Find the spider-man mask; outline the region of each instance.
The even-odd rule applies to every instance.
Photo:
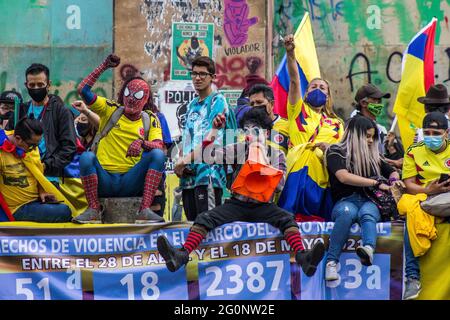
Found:
[[[144,80],[136,79],[129,82],[126,87],[124,91],[124,113],[130,115],[134,116],[141,113],[145,104],[146,104],[149,98],[150,94],[150,89],[147,83]]]

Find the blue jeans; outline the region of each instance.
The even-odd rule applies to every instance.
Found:
[[[335,223],[330,238],[330,243],[327,257],[327,261],[334,261],[338,262],[342,249],[348,238],[351,227],[354,223],[358,223],[361,227],[363,245],[368,245],[375,249],[376,245],[376,239],[377,235],[376,230],[376,224],[380,219],[380,215],[378,207],[366,197],[354,192],[350,197],[343,198],[336,203],[332,211],[332,219]]]
[[[151,169],[156,171],[163,172],[165,164],[165,156],[162,150],[158,149],[154,149],[149,152],[144,153],[140,161],[126,173],[111,173],[105,170],[100,164],[95,154],[91,152],[86,152],[81,155],[80,160],[80,173],[81,177],[96,174],[98,177],[98,197],[131,197],[142,196],[147,171]]]
[[[419,280],[420,280],[420,269],[418,259],[414,256],[412,248],[409,239],[408,231],[405,223],[404,239],[405,257],[405,274],[406,278],[413,278]]]
[[[24,205],[19,208],[13,215],[16,221],[29,221],[45,223],[55,223],[70,222],[72,219],[70,208],[65,204],[46,204],[36,201]]]

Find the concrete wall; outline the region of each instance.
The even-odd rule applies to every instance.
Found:
[[[401,55],[412,37],[436,15],[439,21],[436,36],[435,58],[436,62],[436,83],[445,83],[450,89],[450,72],[449,68],[450,48],[450,32],[448,20],[450,13],[450,1],[427,0],[313,0],[274,0],[273,43],[275,67],[285,52],[279,46],[279,35],[294,32],[306,10],[310,12],[322,76],[331,81],[337,110],[344,116],[348,116],[352,109],[351,103],[358,87],[367,82],[371,82],[393,94],[388,104],[388,113],[382,114],[380,121],[389,125],[393,116],[392,109],[401,73]]]
[[[243,0],[238,2],[226,0],[182,0],[178,1],[162,0],[129,0],[125,1],[115,1],[115,50],[118,55],[124,57],[123,62],[127,64],[116,70],[116,86],[129,74],[139,74],[159,88],[169,78],[171,45],[171,29],[172,21],[181,22],[209,22],[215,24],[215,50],[214,54],[217,65],[217,79],[216,83],[219,88],[241,88],[245,86],[244,78],[249,72],[246,63],[247,58],[256,57],[261,63],[256,73],[265,76],[266,69],[266,1],[256,0]],[[239,19],[238,15],[230,10],[237,2],[240,7],[239,11],[247,5],[249,10],[247,18],[250,22],[247,30],[240,21],[225,19],[225,14],[229,17]],[[224,26],[227,22],[237,30],[242,30],[247,34],[247,38],[236,39],[233,34],[224,32]]]
[[[121,67],[115,70],[116,87],[128,74],[139,74],[152,83],[155,92],[168,79],[170,67],[171,21],[202,22],[211,22],[215,24],[215,58],[218,68],[217,86],[223,89],[244,87],[244,78],[249,72],[246,62],[248,57],[256,57],[261,64],[255,72],[270,79],[284,52],[279,45],[279,34],[284,35],[295,30],[305,11],[310,11],[322,75],[331,81],[337,110],[345,118],[352,110],[351,102],[358,87],[364,83],[370,81],[395,95],[400,77],[402,52],[415,33],[435,16],[439,19],[436,37],[436,82],[450,84],[450,32],[448,21],[450,14],[450,0],[359,0],[275,0],[271,1],[253,0],[230,1],[226,0],[95,0],[24,0],[10,1],[2,0],[0,6],[2,31],[0,35],[0,90],[16,88],[27,97],[23,84],[25,68],[33,62],[42,62],[51,68],[52,91],[59,93],[67,104],[76,98],[76,84],[113,50],[113,36],[115,52],[123,57]],[[236,20],[225,21],[225,17],[235,3],[250,8],[246,19],[252,21],[247,29]],[[96,89],[98,93],[112,97],[112,72],[108,71],[101,77]],[[247,33],[247,39],[238,41],[239,45],[231,45],[232,35],[223,31],[226,22]],[[389,125],[392,118],[392,105],[395,98],[390,98],[387,111],[380,118],[381,122]],[[267,15],[268,7],[272,14]]]
[[[113,31],[113,0],[6,0],[1,0],[0,5],[0,19],[1,23],[0,42],[0,91],[14,88],[23,94],[25,99],[29,98],[23,84],[25,80],[25,70],[31,63],[36,62],[46,64],[50,69],[50,77],[53,86],[50,91],[59,94],[68,104],[77,98],[76,86],[106,55],[112,52]],[[101,76],[99,83],[96,87],[96,92],[105,95],[110,95],[112,91],[112,72],[110,71]]]

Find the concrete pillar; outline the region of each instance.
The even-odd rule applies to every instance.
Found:
[[[135,215],[139,208],[141,203],[141,197],[125,197],[123,198],[101,198],[100,201],[101,204],[104,208],[103,223],[135,223]]]

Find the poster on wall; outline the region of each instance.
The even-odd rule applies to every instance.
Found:
[[[228,104],[233,110],[236,108],[238,99],[241,95],[242,94],[242,90],[219,90],[219,92],[223,94]]]
[[[181,131],[184,129],[185,117],[188,105],[197,95],[191,81],[168,81],[158,91],[158,96],[160,111],[165,115],[173,139],[176,139],[181,136]]]
[[[172,23],[171,64],[171,80],[191,80],[190,73],[192,66],[192,61],[199,56],[207,56],[213,58],[214,31],[214,24],[210,23]]]

